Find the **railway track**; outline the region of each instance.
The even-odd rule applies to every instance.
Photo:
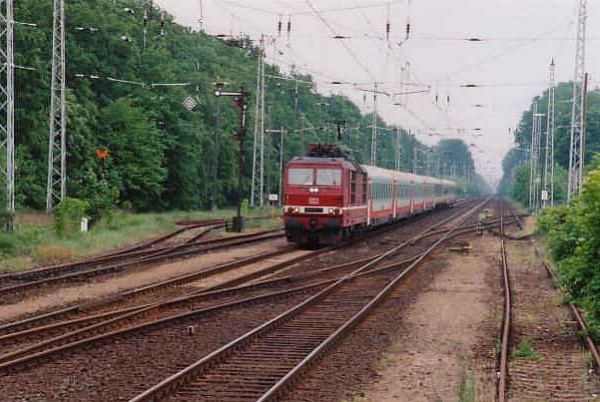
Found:
[[[249,234],[226,238],[207,240],[195,240],[193,236],[191,241],[180,245],[168,246],[146,250],[137,250],[126,253],[106,256],[88,261],[67,264],[7,275],[0,277],[0,304],[9,301],[14,301],[28,291],[44,289],[51,286],[63,283],[77,282],[101,276],[144,268],[150,265],[188,258],[212,251],[232,247],[237,247],[255,242],[271,240],[284,237],[283,230],[271,230],[263,232]]]
[[[394,255],[411,240],[393,248],[330,285],[313,296],[269,321],[255,328],[135,397],[130,402],[169,400],[218,400],[223,401],[249,399],[260,401],[274,400],[290,390],[311,365],[363,319],[396,287],[398,283],[453,234],[454,230],[449,230],[422,253],[405,269],[400,272],[361,276],[378,264]],[[456,226],[470,218],[475,211],[482,207],[482,203],[464,215]]]
[[[179,310],[171,310],[169,314],[176,314],[172,316],[167,315],[160,319],[143,323],[115,331],[94,336],[92,327],[80,333],[84,338],[77,341],[72,337],[70,344],[58,346],[54,343],[52,348],[39,351],[35,356],[35,350],[30,350],[33,354],[20,356],[11,355],[17,359],[2,365],[4,372],[15,370],[19,371],[28,365],[37,365],[44,362],[50,362],[62,355],[68,356],[77,350],[93,350],[94,345],[110,342],[110,339],[143,339],[143,332],[167,326],[172,326],[178,322],[184,322],[191,319],[195,321],[204,316],[209,317],[220,311],[221,315],[228,311],[242,310],[244,305],[258,305],[257,310],[262,305],[284,307],[299,297],[303,299],[305,294],[311,294],[327,286],[333,281],[337,280],[350,265],[338,264],[337,268],[329,266],[328,273],[332,276],[325,280],[325,273],[309,272],[303,272],[304,278],[299,275],[293,277],[265,280],[259,283],[212,291],[213,294],[230,295],[229,302],[222,299],[220,304],[216,304],[209,291],[205,295],[197,294],[198,302],[204,298],[204,309],[199,304],[195,305],[196,309],[183,313]],[[381,272],[374,271],[373,275],[383,275],[386,270],[389,276],[389,271],[407,264],[412,260],[407,259],[403,263],[391,264],[386,267],[381,267]],[[191,306],[191,300],[172,301],[171,308],[178,304]],[[141,313],[130,311],[133,315],[154,314],[147,311]],[[430,219],[437,221],[436,227],[443,222],[430,216]],[[312,282],[306,280],[306,276],[312,277]],[[337,271],[339,275],[333,275]],[[205,303],[210,299],[211,303]],[[261,292],[256,293],[260,288]]]
[[[107,310],[108,305],[95,314],[91,314],[86,306],[76,306],[58,311],[54,314],[45,314],[36,319],[32,318],[9,324],[0,327],[0,348],[20,346],[15,350],[0,356],[0,362],[6,363],[25,355],[40,352],[116,328],[118,322],[124,327],[137,321],[146,319],[150,315],[156,319],[156,314],[168,315],[163,310],[169,311],[173,315],[177,314],[171,310],[181,305],[189,306],[200,303],[207,298],[216,298],[220,302],[212,305],[226,302],[220,297],[231,295],[235,299],[246,296],[241,302],[251,302],[256,293],[278,287],[288,287],[297,283],[304,283],[292,292],[275,290],[265,296],[277,297],[281,294],[285,295],[298,291],[306,291],[316,287],[330,283],[332,279],[337,277],[363,261],[371,260],[377,256],[334,266],[311,272],[302,271],[298,274],[262,281],[251,285],[232,287],[261,277],[309,258],[329,252],[329,248],[321,250],[269,266],[263,269],[193,293],[188,296],[175,298],[158,303],[147,303],[130,307],[122,307],[128,297],[138,296],[149,291],[156,291],[170,285],[180,284],[238,267],[258,260],[262,260],[288,253],[294,250],[287,249],[277,252],[269,253],[217,267],[206,271],[187,275],[130,292],[112,300],[107,304],[122,306],[117,310]],[[445,219],[435,224],[436,228],[450,219]],[[93,310],[98,311],[99,303],[93,303]],[[60,317],[64,320],[56,322]]]
[[[569,401],[598,400],[600,386],[595,379],[585,380],[586,357],[582,350],[584,344],[588,351],[588,363],[597,369],[599,360],[597,348],[585,331],[583,336],[578,335],[578,330],[586,330],[587,326],[576,307],[570,303],[566,305],[574,321],[570,321],[562,307],[554,304],[555,290],[539,270],[542,265],[553,284],[557,284],[557,278],[551,268],[542,257],[534,241],[532,239],[532,260],[523,260],[514,250],[510,255],[521,258],[518,266],[511,267],[508,249],[515,246],[505,239],[504,219],[508,209],[512,210],[511,215],[517,216],[516,211],[509,205],[503,208],[500,226],[501,242],[501,257],[504,293],[504,314],[502,322],[501,347],[498,371],[498,401],[503,402],[510,400],[552,401]],[[517,223],[523,227],[518,216]]]

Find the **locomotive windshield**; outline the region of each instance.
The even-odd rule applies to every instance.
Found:
[[[342,173],[340,169],[318,169],[316,177],[316,184],[324,186],[341,186],[341,181]]]
[[[299,168],[293,168],[289,169],[288,178],[288,183],[291,185],[304,185],[308,186],[313,185],[314,181],[314,173],[313,169]]]

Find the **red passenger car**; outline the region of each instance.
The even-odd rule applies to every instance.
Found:
[[[284,215],[286,234],[289,241],[302,244],[333,244],[371,227],[395,221],[407,216],[419,213],[442,206],[450,206],[454,200],[456,187],[454,182],[373,167],[360,165],[335,146],[319,144],[310,146],[308,156],[294,158],[287,166],[285,172],[284,201]]]

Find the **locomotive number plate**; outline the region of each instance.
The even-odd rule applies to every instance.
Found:
[[[308,200],[308,204],[311,205],[319,205],[319,198],[317,197],[309,197]]]

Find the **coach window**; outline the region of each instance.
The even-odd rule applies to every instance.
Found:
[[[341,181],[342,173],[340,169],[318,169],[316,177],[316,184],[324,186],[341,186]]]
[[[288,178],[288,184],[293,185],[304,185],[308,186],[313,185],[314,180],[314,176],[313,169],[299,168],[293,168],[289,169]]]

